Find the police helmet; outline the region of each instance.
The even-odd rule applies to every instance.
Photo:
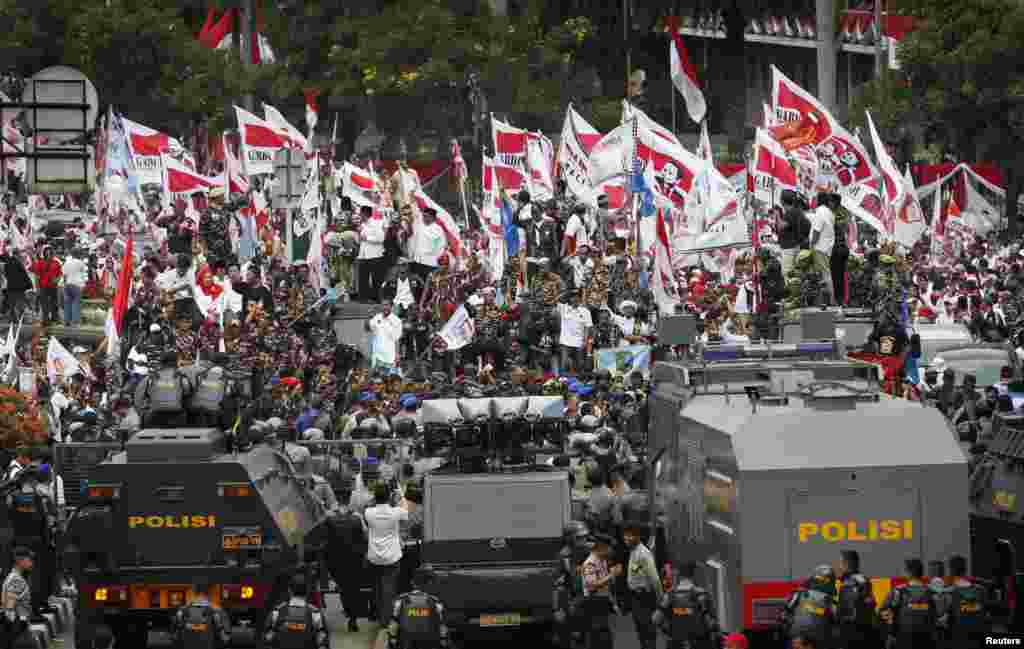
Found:
[[[325,435],[322,429],[316,428],[309,428],[304,431],[303,436],[303,440],[310,442],[319,442],[325,440]]]
[[[600,424],[600,421],[595,415],[589,414],[580,418],[579,427],[585,431],[592,432],[598,428]]]
[[[371,435],[376,434],[378,430],[378,423],[376,419],[372,417],[366,417],[358,425],[359,430]]]
[[[267,427],[269,428],[270,432],[276,433],[280,431],[284,426],[284,421],[277,417],[272,417],[265,422]]]

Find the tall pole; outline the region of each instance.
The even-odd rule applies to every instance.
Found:
[[[874,19],[877,30],[876,48],[875,57],[875,73],[876,79],[880,79],[883,73],[883,60],[884,56],[883,45],[885,37],[883,31],[883,25],[882,20],[883,16],[882,7],[883,0],[875,0],[874,7]]]
[[[243,56],[243,65],[247,66],[252,64],[254,54],[253,49],[253,34],[257,31],[256,22],[255,0],[243,0],[242,21],[242,41],[241,52]],[[244,95],[243,100],[246,110],[254,113],[255,107],[252,93]]]
[[[631,49],[629,45],[629,0],[623,0],[622,10],[623,30],[623,42],[625,50],[626,72],[626,98],[629,102],[631,98],[630,92],[631,88],[630,80],[631,72]]]
[[[818,42],[817,49],[818,97],[827,110],[835,112],[836,108],[836,73],[837,51],[834,22],[835,18],[834,8],[836,0],[816,0],[816,15]]]

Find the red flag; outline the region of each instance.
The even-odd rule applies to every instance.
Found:
[[[119,336],[123,334],[123,323],[128,304],[128,298],[131,290],[133,273],[133,238],[130,231],[127,238],[126,250],[118,278],[118,282],[113,301],[113,313],[114,323]]]

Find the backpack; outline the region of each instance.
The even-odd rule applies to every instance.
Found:
[[[180,630],[181,636],[181,649],[214,649],[217,645],[217,632],[214,613],[212,607],[206,606],[190,605],[184,609],[182,629]]]
[[[678,642],[688,639],[703,637],[708,634],[705,608],[697,590],[691,588],[672,590],[669,599],[669,625],[673,642]]]
[[[936,608],[932,593],[928,588],[922,585],[909,585],[900,590],[900,604],[898,616],[898,624],[900,631],[910,633],[932,632],[935,628],[936,622]]]
[[[162,370],[155,374],[151,374],[147,379],[146,395],[149,402],[149,409],[151,413],[177,413],[181,411],[183,406],[184,392],[183,379],[176,369],[169,378],[166,371]]]
[[[313,610],[311,606],[296,606],[288,604],[280,610],[277,627],[277,649],[311,649],[315,644],[315,634]]]
[[[203,373],[200,377],[191,403],[195,409],[210,413],[217,413],[224,398],[227,384],[224,370],[218,366],[214,366]]]
[[[832,597],[825,593],[814,590],[805,590],[800,594],[794,614],[791,628],[793,632],[802,633],[809,633],[820,635],[822,631],[831,625],[833,616],[833,604]]]
[[[437,612],[436,604],[430,596],[419,592],[413,592],[402,597],[399,604],[400,608],[398,613],[399,639],[398,646],[404,648],[423,646],[437,646],[440,642],[440,622]]]
[[[858,579],[851,577],[844,580],[839,590],[838,605],[839,620],[845,624],[870,623],[873,611],[867,604],[868,596],[871,592],[869,582],[862,577]]]
[[[954,586],[951,590],[949,597],[949,628],[955,633],[983,633],[988,630],[987,615],[984,590],[979,586],[973,584],[968,586]]]

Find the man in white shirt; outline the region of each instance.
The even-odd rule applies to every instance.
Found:
[[[401,522],[409,519],[408,504],[403,500],[398,508],[390,505],[391,493],[386,483],[378,481],[373,488],[375,504],[364,511],[363,516],[368,536],[367,551],[367,560],[375,576],[375,591],[377,606],[377,614],[382,626],[389,622],[393,602],[396,595],[399,566],[403,555],[401,533]]]
[[[366,331],[372,334],[370,361],[372,368],[392,368],[398,363],[398,344],[403,332],[403,325],[401,320],[393,313],[391,304],[384,304],[380,312],[368,321],[366,325]]]
[[[567,223],[562,244],[561,257],[567,257],[575,254],[579,246],[585,244],[589,246],[592,242],[592,236],[596,227],[596,221],[588,214],[585,205],[577,205]]]
[[[81,294],[87,280],[87,265],[81,257],[82,253],[78,250],[73,250],[67,257],[62,268],[64,284],[64,324],[68,327],[81,325]]]
[[[590,246],[585,243],[580,243],[576,248],[576,253],[566,259],[566,263],[571,271],[573,280],[573,287],[579,290],[583,289],[589,281],[595,266],[594,260],[590,256]]]
[[[568,299],[568,303],[560,303],[557,308],[560,321],[560,330],[559,343],[561,350],[561,371],[566,371],[569,367],[569,359],[572,358],[574,367],[578,372],[583,369],[586,343],[589,336],[589,331],[593,324],[590,310],[580,304],[580,291],[572,291]]]
[[[827,204],[830,200],[826,194],[819,194],[818,199],[819,206],[810,214],[811,224],[811,237],[810,242],[814,258],[814,268],[821,273],[822,284],[828,293],[830,303],[835,303],[834,289],[831,274],[830,261],[833,247],[835,243],[835,217],[833,212]]]
[[[646,336],[650,335],[650,327],[644,322],[636,319],[637,305],[633,300],[623,300],[619,306],[619,310],[620,314],[611,313],[611,318],[614,324],[619,328],[623,342],[630,344],[641,344],[646,342]]]
[[[382,214],[374,214],[370,206],[365,205],[360,208],[359,251],[357,258],[359,262],[359,272],[358,283],[361,301],[377,303],[379,299],[380,286],[384,283],[386,271],[384,252],[384,244],[386,237],[387,224]]]
[[[409,243],[412,262],[410,270],[421,278],[426,285],[430,274],[438,268],[440,258],[444,253],[447,247],[447,240],[444,230],[437,222],[437,213],[435,209],[428,207],[422,211],[422,223],[412,234]]]

